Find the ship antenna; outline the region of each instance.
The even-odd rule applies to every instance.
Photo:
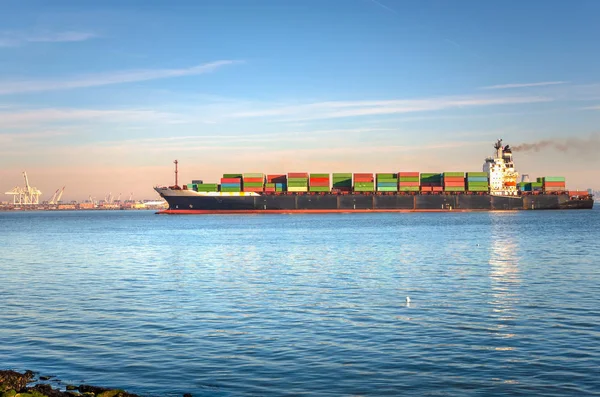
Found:
[[[174,161],[175,167],[175,186],[178,186],[178,160],[176,160]]]

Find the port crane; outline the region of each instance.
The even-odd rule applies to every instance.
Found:
[[[52,197],[48,202],[48,204],[57,204],[60,202],[65,189],[65,186],[63,186],[62,189],[58,188]]]
[[[35,205],[39,204],[39,197],[41,196],[42,192],[38,189],[34,187],[30,186],[26,172],[23,172],[23,176],[25,181],[25,186],[21,187],[17,186],[10,191],[4,194],[13,195],[13,205]]]

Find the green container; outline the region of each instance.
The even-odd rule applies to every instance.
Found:
[[[311,186],[309,189],[310,192],[328,192],[330,191],[329,187],[317,187]]]
[[[357,187],[374,187],[375,185],[375,183],[371,182],[356,182],[355,185]]]
[[[464,177],[464,172],[445,172],[444,171],[443,176],[448,177]]]
[[[469,178],[469,176],[478,177],[486,177],[489,175],[485,172],[468,172],[466,173]]]
[[[241,190],[240,188],[228,187],[221,187],[221,192],[241,192]]]
[[[467,184],[470,186],[488,186],[488,182],[468,182]]]
[[[313,178],[329,178],[330,176],[330,174],[324,173],[310,173],[310,177]]]
[[[543,181],[548,182],[564,182],[566,181],[565,177],[549,176],[547,176],[543,178]]]
[[[398,191],[405,192],[410,192],[419,191],[420,189],[420,187],[418,186],[400,186],[398,189]]]
[[[244,173],[243,176],[243,178],[264,178],[264,174],[262,173]]]
[[[354,191],[357,192],[373,192],[374,190],[374,188],[372,186],[371,188],[367,187],[354,187]]]
[[[350,180],[347,181],[339,182],[334,181],[332,185],[334,186],[332,187],[351,187],[352,185],[352,181]]]
[[[417,176],[415,177],[401,177],[397,179],[401,182],[419,182],[419,177]]]
[[[478,191],[487,192],[489,189],[486,187],[468,187],[467,190],[470,191]]]
[[[398,190],[398,188],[396,187],[379,187],[378,186],[377,191],[384,192],[397,192]]]
[[[267,183],[266,182],[265,187],[270,188],[275,188],[276,186],[276,184],[274,183]]]
[[[379,180],[379,178],[396,179],[397,178],[397,174],[393,173],[377,173],[376,176]]]
[[[543,177],[540,177],[536,178],[537,183],[543,183],[544,179]]]
[[[444,191],[456,192],[465,191],[465,188],[463,187],[444,187]]]
[[[243,176],[243,174],[223,174],[223,178],[242,178]]]
[[[309,179],[307,178],[288,178],[288,182],[292,181],[295,182],[308,182]]]
[[[541,188],[543,187],[543,183],[541,182],[532,182],[531,184],[532,188]]]
[[[432,182],[441,181],[442,179],[442,174],[438,173],[423,173],[421,174],[420,175],[420,180],[423,181]]]
[[[350,178],[351,180],[352,176],[352,173],[334,173],[332,174],[334,179],[337,178],[345,179]]]
[[[398,181],[397,179],[389,178],[377,178],[377,183],[398,183]]]

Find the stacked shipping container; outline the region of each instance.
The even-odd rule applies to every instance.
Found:
[[[465,177],[464,173],[460,172],[443,172],[443,185],[444,191],[451,192],[465,192]]]
[[[325,173],[311,173],[309,183],[309,192],[330,192],[330,175]]]
[[[373,174],[363,173],[354,173],[354,191],[359,192],[373,192],[375,189],[374,179]]]
[[[439,192],[443,191],[442,178],[442,173],[420,173],[420,179],[421,191],[426,192]]]
[[[419,177],[419,172],[399,172],[398,175],[398,190],[402,192],[418,192],[420,188]]]
[[[397,174],[393,173],[376,173],[377,191],[380,192],[398,192],[398,183]]]
[[[267,182],[265,185],[265,192],[281,192],[286,191],[287,187],[287,178],[285,174],[278,174],[274,175],[267,175]]]
[[[333,182],[332,188],[340,191],[347,192],[352,192],[352,173],[334,173],[332,178]]]
[[[292,192],[308,192],[308,177],[309,177],[308,173],[288,173],[287,184],[287,191]]]
[[[540,178],[543,185],[543,190],[546,192],[561,192],[566,190],[565,177],[547,176],[548,177],[538,178],[538,183],[540,182]]]
[[[224,174],[221,180],[221,192],[242,192],[242,174]]]
[[[488,174],[485,172],[467,172],[467,176],[466,180],[467,184],[467,190],[474,192],[485,192],[489,191],[489,187]]]
[[[196,189],[193,189],[199,192],[218,192],[219,190],[219,184],[215,183],[202,183],[196,185]]]
[[[264,191],[264,174],[260,173],[244,173],[243,176],[243,192],[255,192],[259,193]]]

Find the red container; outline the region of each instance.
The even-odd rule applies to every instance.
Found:
[[[565,187],[565,182],[545,182],[544,185],[546,187]]]
[[[309,185],[312,187],[328,187],[330,186],[329,182],[313,182],[311,181]]]
[[[240,178],[221,178],[221,183],[241,183],[241,182]]]
[[[464,187],[465,185],[464,181],[445,181],[444,184],[444,186],[451,187]]]
[[[309,174],[308,173],[304,173],[300,172],[301,173],[288,173],[288,178],[309,178]]]
[[[242,190],[245,192],[263,192],[263,188],[261,187],[246,187]]]
[[[443,187],[441,186],[432,186],[431,188],[433,192],[441,192],[443,191]]]
[[[417,181],[410,182],[404,181],[400,181],[399,184],[400,187],[409,187],[420,186],[420,183]]]
[[[508,186],[516,186],[516,182],[507,181],[503,183],[505,184],[503,185]]]
[[[440,187],[442,186],[441,183],[424,182],[421,182],[421,186],[436,187]]]
[[[264,192],[274,192],[277,190],[273,187],[266,187],[264,190]]]
[[[243,180],[244,182],[253,183],[260,183],[264,182],[263,178],[244,178]]]
[[[569,191],[568,193],[570,197],[577,196],[587,196],[590,194],[586,191]]]
[[[442,179],[446,182],[456,182],[460,181],[464,182],[465,177],[458,177],[448,176],[450,177],[445,177]]]
[[[398,177],[419,177],[420,175],[420,173],[418,172],[399,172],[398,175]]]
[[[329,178],[328,178],[322,177],[324,178],[310,178],[310,181],[311,183],[316,182],[329,182]]]
[[[432,191],[432,187],[428,186],[421,186],[421,191],[426,192],[430,192]]]
[[[373,174],[371,173],[354,173],[354,178],[368,178],[373,179]]]

